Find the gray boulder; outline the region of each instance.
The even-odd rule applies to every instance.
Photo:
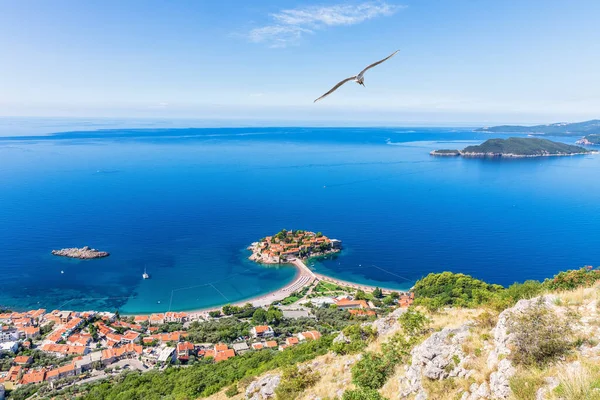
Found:
[[[400,397],[407,397],[412,394],[416,394],[417,398],[426,399],[427,395],[422,384],[422,379],[425,378],[433,380],[439,380],[454,377],[467,378],[472,372],[467,370],[462,366],[466,357],[462,350],[462,345],[469,334],[469,325],[466,324],[458,328],[453,329],[447,328],[433,334],[419,345],[414,348],[411,353],[412,357],[411,364],[406,370],[406,372],[400,383],[401,390]]]
[[[256,381],[253,382],[247,387],[245,395],[247,400],[260,400],[271,399],[275,397],[275,390],[280,383],[281,378],[280,375],[275,375],[269,374]]]

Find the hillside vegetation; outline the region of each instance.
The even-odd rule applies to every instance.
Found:
[[[514,137],[506,139],[489,139],[480,145],[468,146],[461,152],[463,156],[470,155],[481,155],[485,154],[492,155],[506,155],[529,156],[556,155],[583,154],[590,151],[577,146],[554,142],[549,140],[537,138],[518,138]]]

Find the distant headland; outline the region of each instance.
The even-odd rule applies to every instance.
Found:
[[[596,145],[600,145],[600,134],[590,134],[577,141],[576,144],[581,145],[591,146]]]
[[[109,256],[109,252],[101,251],[86,246],[82,248],[66,248],[58,250],[52,250],[51,254],[58,256],[81,259],[92,259],[101,258]]]
[[[316,257],[338,252],[341,250],[341,241],[334,239],[330,239],[319,232],[314,232],[299,230],[291,230],[289,231],[285,229],[272,236],[268,236],[252,244],[248,249],[252,251],[252,255],[249,258],[254,261],[266,264],[277,264],[292,261],[297,258],[304,259],[311,257]]]
[[[600,134],[600,120],[591,120],[577,123],[567,123],[563,122],[543,125],[527,126],[517,126],[507,125],[479,128],[474,131],[481,132],[504,133],[525,133],[541,135],[566,136],[580,136],[594,134]]]
[[[588,154],[594,152],[578,146],[555,142],[549,140],[537,138],[521,138],[514,137],[506,139],[490,139],[479,145],[469,146],[461,150],[436,150],[429,153],[433,156],[461,156],[471,158],[503,157],[512,158],[543,157],[550,156],[562,156]]]

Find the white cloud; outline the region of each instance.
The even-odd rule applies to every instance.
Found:
[[[295,26],[273,25],[254,29],[249,34],[249,38],[251,42],[259,43],[268,42],[271,47],[284,47],[291,43],[298,41],[302,36],[304,34],[314,32],[311,30]]]
[[[160,103],[149,106],[149,108],[154,109],[164,109],[168,107],[169,103],[165,102],[160,102]]]
[[[283,10],[271,16],[275,23],[251,30],[248,35],[249,40],[256,43],[267,43],[271,47],[284,47],[290,44],[298,42],[304,35],[313,33],[317,30],[330,26],[353,25],[381,16],[390,16],[403,7],[382,2],[367,2],[356,5],[342,4],[330,6],[315,6]]]

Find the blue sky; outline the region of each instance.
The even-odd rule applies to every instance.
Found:
[[[132,117],[137,118],[204,118],[230,120],[314,121],[377,123],[476,123],[573,121],[600,117],[600,30],[598,24],[600,1],[529,0],[525,1],[418,0],[369,2],[261,0],[246,1],[36,1],[0,0],[0,116]],[[364,66],[398,49],[402,50],[396,57],[366,73],[365,89],[351,82],[318,104],[311,102],[341,79],[358,73]]]

